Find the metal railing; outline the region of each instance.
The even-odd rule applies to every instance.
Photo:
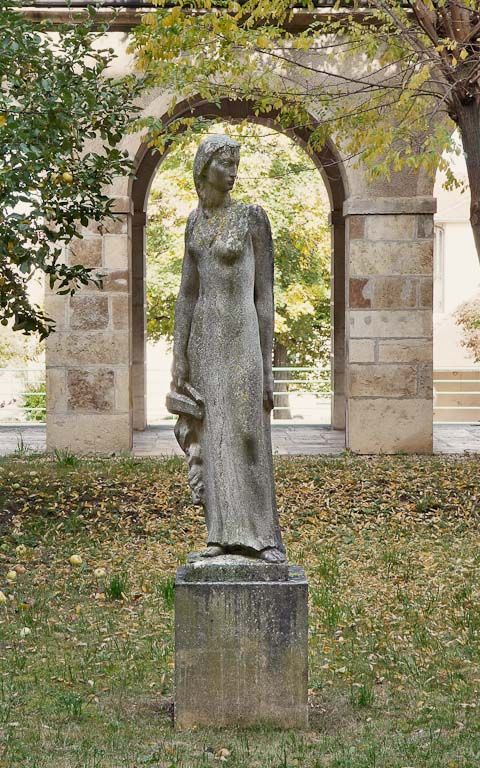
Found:
[[[274,414],[280,417],[292,415],[293,419],[314,416],[318,407],[326,410],[330,403],[332,395],[329,369],[316,367],[275,367],[274,372]],[[41,365],[27,368],[9,367],[0,368],[0,423],[45,422],[46,408],[45,370]],[[434,420],[442,423],[480,422],[480,366],[467,368],[443,368],[434,370]],[[167,381],[169,376],[168,368],[148,367],[147,379],[159,373]],[[169,418],[165,411],[149,408],[149,419]],[[281,403],[281,397],[288,398],[288,402]]]
[[[314,419],[320,409],[322,413],[322,422],[330,420],[331,382],[330,368],[300,366],[294,367],[274,367],[274,418],[299,419]],[[147,366],[147,392],[152,390],[159,391],[158,383],[161,378],[162,383],[169,382],[170,378],[168,367]],[[174,420],[175,417],[167,413],[164,407],[162,398],[158,397],[157,403],[147,406],[149,423],[155,423],[165,420]]]
[[[26,368],[8,367],[0,368],[0,422],[7,423],[44,422],[46,414],[45,368],[40,366]]]

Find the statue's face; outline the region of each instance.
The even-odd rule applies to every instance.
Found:
[[[239,160],[238,155],[231,153],[220,153],[213,157],[208,167],[205,179],[207,183],[216,190],[220,192],[228,192],[233,188],[237,175]]]

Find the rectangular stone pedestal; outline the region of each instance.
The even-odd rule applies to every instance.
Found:
[[[307,691],[308,687],[308,610],[307,606],[308,586],[303,569],[294,566],[272,565],[233,556],[203,565],[196,563],[177,570],[175,598],[175,723],[177,728],[184,729],[196,726],[250,726],[262,724],[285,728],[306,728],[308,721]]]

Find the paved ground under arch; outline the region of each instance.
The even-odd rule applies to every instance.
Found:
[[[345,448],[345,432],[333,430],[327,425],[282,425],[273,424],[272,429],[272,439],[274,452],[281,455],[317,455],[340,454]],[[460,454],[480,452],[480,424],[434,424],[434,452],[441,454]],[[44,451],[46,443],[46,429],[44,424],[19,424],[17,425],[0,425],[0,456],[22,450]],[[149,426],[144,432],[134,432],[134,454],[140,456],[172,455],[181,453],[174,438],[172,424]]]

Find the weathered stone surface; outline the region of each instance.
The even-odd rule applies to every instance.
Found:
[[[344,393],[345,391],[345,371],[346,370],[342,369],[336,373],[337,383],[337,389],[340,393]]]
[[[128,292],[129,286],[129,273],[125,270],[114,270],[106,273],[103,279],[103,291],[108,292],[118,292],[116,293]]]
[[[140,279],[136,279],[132,280],[132,305],[135,305],[143,307],[145,303],[145,287],[144,278]]]
[[[103,288],[96,288],[93,285],[93,290],[98,291],[103,291],[106,293],[128,293],[128,270],[124,269],[116,269],[103,273]]]
[[[249,582],[284,581],[288,579],[289,568],[286,562],[280,563],[267,563],[261,560],[233,554],[222,555],[214,558],[203,558],[197,553],[190,553],[182,578],[186,582],[227,582],[232,581]]]
[[[134,393],[132,398],[133,416],[133,430],[144,430],[147,425],[147,417],[145,403],[145,397],[141,395],[135,396]]]
[[[48,292],[45,295],[45,313],[54,320],[56,324],[55,330],[60,331],[64,329],[66,324],[66,309],[68,302],[65,296],[61,296]],[[48,337],[47,339],[47,345],[48,343]]]
[[[434,221],[432,215],[417,215],[417,236],[419,239],[424,238],[432,238],[434,231]]]
[[[130,450],[132,446],[131,419],[128,414],[107,414],[103,413],[85,414],[75,412],[71,414],[61,415],[54,413],[47,414],[47,450],[51,451],[55,449],[68,449],[75,453],[83,454],[96,453],[108,453],[126,451]]]
[[[419,196],[413,197],[384,197],[376,196],[367,198],[351,197],[344,202],[343,211],[345,216],[367,214],[432,214],[436,212],[437,206],[436,198]]]
[[[348,219],[348,232],[350,240],[359,239],[363,239],[365,235],[365,216],[353,216]]]
[[[431,339],[411,339],[399,340],[387,339],[378,341],[378,361],[383,363],[398,362],[414,363],[431,362],[433,359],[433,344]]]
[[[175,311],[172,377],[172,389],[166,404],[169,411],[179,416],[175,429],[177,440],[186,456],[193,503],[204,506],[207,527],[207,542],[215,551],[255,553],[268,561],[285,559],[275,499],[270,428],[270,412],[273,405],[272,355],[274,316],[273,293],[273,244],[268,214],[259,206],[235,201],[229,195],[236,178],[240,156],[240,144],[225,135],[209,135],[199,144],[193,166],[195,188],[199,197],[198,206],[187,222],[181,284]]]
[[[93,284],[89,284],[86,288],[82,288],[82,295],[93,295],[111,293],[127,293],[129,289],[129,274],[127,270],[107,270],[103,269],[98,271],[102,281],[102,286],[98,287]]]
[[[106,234],[104,237],[104,264],[107,269],[120,270],[128,270],[128,249],[129,241],[127,235],[114,235]]]
[[[433,308],[433,279],[425,279],[420,282],[419,289],[419,306],[425,308]]]
[[[399,309],[412,308],[417,305],[417,280],[411,278],[398,276],[392,277],[378,277],[372,278],[351,278],[349,282],[349,304],[352,309],[370,308],[375,309]]]
[[[350,335],[354,338],[373,338],[390,337],[394,338],[413,337],[430,337],[432,333],[432,313],[425,310],[398,311],[392,310],[349,310]]]
[[[115,412],[128,412],[131,406],[131,384],[130,371],[129,367],[120,367],[115,369]]]
[[[127,234],[128,230],[128,216],[125,214],[116,214],[111,218],[106,219],[103,223],[103,230],[105,234]]]
[[[349,361],[352,363],[371,363],[375,361],[375,340],[357,339],[349,339]]]
[[[145,376],[146,374],[145,365],[143,361],[141,363],[133,364],[132,367],[132,384],[135,390],[142,389],[145,385]]]
[[[89,222],[87,226],[80,225],[79,224],[77,228],[79,233],[83,236],[88,236],[93,234],[97,234],[101,235],[103,232],[103,226],[102,222],[98,222],[92,219]]]
[[[68,408],[72,411],[94,411],[103,412],[114,411],[114,371],[110,369],[101,369],[92,371],[81,369],[69,369],[67,374]]]
[[[417,281],[408,278],[400,277],[376,277],[374,283],[372,308],[381,309],[397,309],[412,308],[416,306],[417,300]]]
[[[348,406],[349,411],[347,445],[353,452],[367,454],[406,452],[411,453],[431,453],[433,449],[433,412],[431,399],[414,399],[350,398]]]
[[[342,394],[338,391],[336,391],[331,403],[331,425],[333,430],[344,430],[346,423],[346,399],[344,394]]]
[[[419,366],[418,371],[418,397],[426,397],[433,398],[433,368],[432,364],[424,364]]]
[[[70,331],[70,332],[55,333],[48,341],[48,347],[49,365],[53,366],[68,365],[106,365],[129,364],[129,340],[127,331],[100,331],[96,332],[88,331]]]
[[[99,236],[88,236],[81,239],[74,239],[69,248],[69,263],[72,265],[82,265],[86,267],[96,268],[102,266],[102,238]]]
[[[66,372],[64,368],[46,368],[46,403],[47,411],[56,412],[58,413],[67,411],[66,382]]]
[[[366,236],[367,240],[394,241],[406,241],[415,239],[417,221],[415,215],[372,215],[367,217],[368,222]]]
[[[80,294],[70,298],[70,327],[74,330],[82,329],[87,330],[102,330],[108,327],[109,321],[109,309],[107,296],[87,296]]]
[[[124,295],[116,295],[111,297],[111,306],[113,329],[128,329],[129,325],[129,298],[128,293]]]
[[[433,253],[433,244],[431,240],[408,242],[381,242],[361,240],[357,240],[350,243],[350,275],[360,277],[379,275],[424,275],[428,276],[432,275]]]
[[[266,725],[285,728],[306,728],[308,723],[307,689],[308,673],[307,647],[308,631],[307,582],[302,569],[290,567],[289,580],[257,582],[186,582],[184,578],[185,568],[178,569],[175,590],[175,726],[181,730],[199,726],[251,726]]]
[[[126,196],[118,195],[113,197],[112,198],[113,202],[111,208],[112,213],[119,214],[133,214],[133,203],[130,197]]]
[[[410,397],[415,395],[417,390],[417,372],[416,367],[411,365],[373,364],[354,364],[349,365],[349,392],[352,397]]]
[[[349,282],[349,307],[357,309],[366,308],[370,308],[372,303],[372,285],[368,278],[351,278]]]

